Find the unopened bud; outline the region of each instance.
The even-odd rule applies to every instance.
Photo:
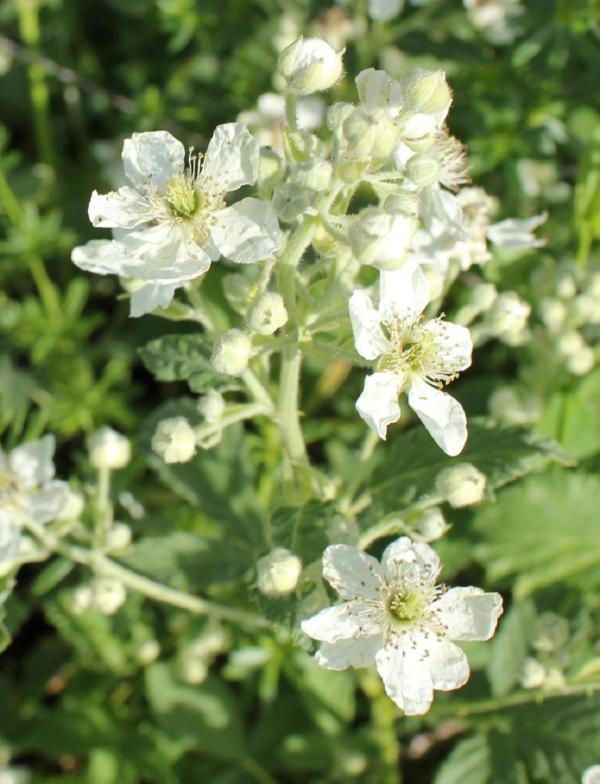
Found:
[[[540,302],[539,311],[541,319],[548,329],[552,331],[558,331],[564,324],[567,314],[567,309],[565,305],[560,299],[552,298],[545,298]]]
[[[452,93],[447,83],[445,73],[441,70],[434,70],[416,69],[407,75],[402,84],[403,92],[406,104],[412,111],[426,114],[434,115],[439,123],[444,120],[449,110],[452,99]]]
[[[406,165],[406,171],[409,178],[419,187],[425,187],[435,183],[438,179],[440,174],[441,168],[438,161],[424,153],[417,153],[410,158]]]
[[[355,79],[359,99],[362,105],[369,109],[385,107],[391,117],[396,115],[402,102],[401,86],[399,82],[391,77],[386,71],[369,68],[360,72]]]
[[[220,373],[231,376],[240,376],[248,366],[251,353],[251,340],[245,333],[238,329],[232,329],[220,336],[216,342],[213,351],[211,359],[212,364],[215,370]]]
[[[281,182],[285,173],[286,165],[285,160],[272,147],[262,147],[260,151],[258,169],[257,185],[260,190],[267,190],[272,191],[275,186]]]
[[[429,542],[438,540],[448,531],[450,527],[446,522],[440,508],[435,508],[425,512],[417,520],[415,524],[415,531],[424,541]]]
[[[564,271],[559,274],[556,284],[556,292],[559,297],[565,299],[570,299],[575,296],[577,289],[576,283],[572,275],[568,271]]]
[[[249,312],[248,321],[250,328],[262,335],[271,335],[287,322],[288,316],[282,296],[278,293],[274,292],[264,292],[256,301]]]
[[[593,367],[595,363],[595,355],[593,350],[590,346],[584,345],[577,352],[566,359],[566,366],[568,371],[574,375],[579,376],[587,374]]]
[[[156,639],[148,639],[139,645],[137,649],[137,658],[141,664],[150,664],[156,660],[160,654],[160,645]]]
[[[515,345],[519,343],[524,333],[531,308],[529,304],[523,300],[515,293],[508,291],[500,294],[492,307],[486,315],[486,322],[494,335],[501,337],[508,342]]]
[[[473,465],[465,463],[442,470],[436,480],[436,487],[441,496],[454,508],[461,508],[479,503],[483,499],[486,483],[486,477]]]
[[[402,213],[384,213],[375,208],[366,208],[357,217],[350,226],[349,233],[349,240],[354,255],[363,264],[369,264],[384,270],[396,269],[402,264],[417,226],[415,219]]]
[[[566,357],[576,354],[585,348],[586,344],[581,334],[575,330],[566,330],[558,337],[555,344],[558,353]]]
[[[92,600],[92,606],[103,614],[112,615],[124,604],[127,595],[125,586],[120,580],[109,577],[95,577],[91,584]]]
[[[85,504],[83,497],[79,494],[67,489],[64,502],[57,519],[61,521],[68,522],[79,520],[84,509]]]
[[[245,311],[247,304],[251,287],[251,283],[246,276],[241,273],[232,273],[225,276],[223,280],[223,291],[228,303],[236,312],[241,313]]]
[[[118,552],[126,549],[131,542],[132,534],[130,527],[126,523],[115,522],[106,536],[106,549],[110,552]]]
[[[319,159],[300,164],[294,168],[292,176],[294,181],[304,188],[319,192],[326,190],[330,185],[332,174],[332,165],[328,161]]]
[[[120,469],[127,465],[131,457],[131,446],[129,440],[124,436],[109,427],[103,427],[89,435],[87,443],[90,455],[90,461],[95,468],[102,469]]]
[[[369,112],[361,108],[357,108],[346,119],[343,126],[343,134],[355,155],[362,159],[366,157],[385,158],[391,154],[398,140],[398,131],[393,120],[384,109],[374,110]]]
[[[306,38],[300,37],[280,53],[278,60],[277,68],[279,73],[286,80],[288,91],[304,95],[328,89],[338,81],[342,73],[342,53],[338,53],[325,41],[319,38]]]
[[[158,424],[151,443],[153,451],[167,463],[183,463],[188,461],[194,456],[196,449],[196,435],[188,420],[182,416],[161,420]]]
[[[600,323],[600,309],[598,299],[590,293],[581,293],[575,297],[573,304],[573,310],[577,319],[580,324],[587,323],[592,324],[596,324]]]
[[[546,670],[542,663],[536,659],[528,656],[523,662],[519,678],[520,685],[524,688],[529,689],[534,688],[538,688],[543,685],[546,678]]]
[[[214,390],[210,390],[207,394],[199,399],[197,405],[198,412],[203,416],[207,423],[213,424],[218,422],[223,415],[225,407],[225,401],[221,394]]]
[[[600,765],[594,765],[587,768],[583,771],[582,780],[581,784],[600,784]]]
[[[293,222],[300,216],[305,213],[310,205],[310,200],[308,190],[290,182],[287,182],[280,185],[275,189],[272,200],[273,206],[279,219],[285,222]]]
[[[276,548],[272,552],[258,560],[257,567],[257,582],[259,590],[265,595],[273,597],[285,596],[295,589],[302,570],[302,565],[300,559],[290,551],[285,548]]]
[[[567,619],[553,612],[549,611],[543,613],[536,618],[533,627],[531,641],[532,646],[541,652],[552,652],[558,650],[566,644],[569,638],[569,624]]]

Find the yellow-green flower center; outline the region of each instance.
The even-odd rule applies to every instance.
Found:
[[[409,623],[414,621],[419,618],[423,611],[423,596],[419,591],[411,590],[400,590],[402,591],[392,593],[389,598],[387,604],[387,609],[390,615],[397,621],[404,623]]]
[[[169,181],[165,190],[164,197],[166,202],[174,217],[185,219],[191,218],[197,212],[201,205],[200,195],[192,179],[183,174],[176,174]]]

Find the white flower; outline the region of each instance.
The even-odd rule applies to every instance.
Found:
[[[536,238],[534,234],[535,230],[547,220],[547,213],[542,213],[527,219],[520,219],[510,218],[489,226],[487,233],[488,239],[497,246],[504,250],[511,251],[522,251],[534,248],[542,247],[546,244],[546,240]]]
[[[583,772],[582,779],[582,784],[600,784],[600,765],[594,765],[589,767]]]
[[[361,263],[375,266],[382,270],[388,270],[396,268],[403,263],[410,244],[411,239],[417,228],[417,222],[414,217],[398,212],[389,212],[373,207],[368,207],[361,211],[351,223],[349,231],[349,241],[354,255]]]
[[[323,643],[316,656],[317,663],[326,668],[338,670],[375,664],[388,695],[407,715],[422,715],[431,707],[434,690],[453,690],[465,684],[470,674],[466,655],[450,640],[487,640],[492,636],[502,609],[502,596],[472,587],[446,589],[436,583],[441,567],[438,556],[427,544],[413,543],[408,537],[401,537],[386,548],[381,562],[359,550],[346,545],[330,545],[323,554],[323,575],[342,597],[343,603],[325,609],[302,623],[303,632]]]
[[[99,274],[114,274],[143,281],[144,285],[131,293],[131,316],[138,316],[169,304],[176,288],[206,272],[213,261],[223,256],[237,263],[251,263],[267,257],[279,247],[279,228],[271,204],[249,197],[226,207],[225,195],[257,180],[259,144],[241,123],[228,123],[217,127],[204,156],[189,154],[187,169],[185,165],[186,152],[182,144],[166,131],[138,133],[125,141],[122,154],[126,176],[132,184],[104,195],[93,192],[89,207],[89,217],[95,227],[113,228],[114,240],[94,240],[73,250],[72,261],[82,269]]]
[[[417,265],[407,262],[401,269],[381,273],[379,306],[376,310],[365,291],[355,290],[350,300],[349,307],[356,349],[367,360],[377,360],[375,372],[366,378],[363,391],[355,404],[363,420],[384,440],[386,436],[387,426],[400,418],[399,393],[408,392],[408,402],[438,445],[449,455],[457,455],[462,449],[467,438],[466,417],[460,404],[440,389],[471,364],[472,342],[468,328],[447,322],[440,318],[426,320],[421,315],[428,301],[429,289],[424,273]]]
[[[48,435],[40,439],[23,444],[7,454],[0,450],[0,515],[3,521],[4,537],[7,541],[12,537],[5,527],[9,525],[20,528],[23,519],[29,517],[40,523],[46,523],[60,518],[72,506],[73,494],[66,482],[53,479],[54,473],[53,457],[55,446],[54,436]]]

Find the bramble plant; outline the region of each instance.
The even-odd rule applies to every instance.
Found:
[[[24,251],[47,316],[58,320],[56,343],[29,341],[49,366],[61,341],[82,347],[95,329],[67,324],[93,317],[95,301],[85,302],[97,275],[118,277],[131,318],[117,329],[152,338],[134,346],[149,373],[135,378],[163,401],[146,421],[101,407],[110,377],[97,388],[94,417],[46,414],[0,456],[0,634],[7,649],[27,615],[24,586],[64,643],[48,646],[50,665],[39,662],[48,694],[64,694],[63,714],[45,706],[30,732],[24,727],[40,705],[28,694],[12,728],[0,721],[7,744],[7,782],[30,781],[9,760],[32,752],[54,756],[50,726],[56,720],[61,777],[34,773],[32,781],[141,782],[383,782],[593,784],[600,769],[598,603],[592,598],[600,547],[596,520],[598,413],[587,406],[598,390],[595,343],[600,333],[600,272],[591,264],[541,261],[549,205],[530,200],[528,218],[500,218],[498,201],[471,179],[467,148],[452,132],[452,81],[441,67],[362,68],[351,96],[343,81],[355,60],[321,35],[288,35],[278,55],[274,85],[257,109],[217,125],[208,140],[176,139],[175,129],[134,131],[122,144],[122,171],[112,170],[113,189],[93,190],[87,213],[94,229],[108,230],[72,248],[71,261],[87,275],[83,292],[61,296],[36,247]],[[521,3],[465,3],[472,26],[494,46],[509,46],[520,33]],[[597,182],[579,185],[583,213],[579,261],[590,251],[599,194]],[[84,456],[66,460],[59,449],[55,479],[53,422],[59,438],[85,431]],[[371,0],[363,7],[378,30],[402,13],[403,2]],[[0,201],[15,233],[25,218],[4,174],[0,173]],[[97,364],[116,362],[114,378],[134,357],[110,353],[114,335]],[[539,170],[523,159],[522,177],[530,191],[538,186]],[[434,748],[435,773],[415,767]],[[61,667],[65,646],[71,646],[80,661]],[[437,743],[456,743],[440,763]],[[176,4],[158,3],[167,20]],[[0,678],[0,701],[10,689]]]

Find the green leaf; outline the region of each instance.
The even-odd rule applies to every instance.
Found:
[[[274,546],[284,547],[290,550],[301,558],[305,565],[321,559],[324,550],[330,543],[327,533],[327,525],[336,517],[335,504],[313,500],[301,508],[293,507],[282,507],[274,511],[270,522],[272,539]]]
[[[489,751],[487,739],[484,735],[476,735],[460,741],[442,764],[434,780],[434,784],[486,784],[489,780],[490,766]]]
[[[254,556],[251,550],[232,540],[208,540],[196,534],[182,531],[175,531],[162,536],[144,537],[133,545],[120,560],[126,565],[157,580],[188,591],[200,590],[212,584],[239,579],[250,566],[254,564]]]
[[[177,679],[169,663],[161,662],[150,666],[146,671],[146,693],[153,713],[162,728],[179,741],[184,748],[200,750],[210,755],[225,759],[240,757],[243,753],[243,740],[240,711],[230,691],[217,679],[210,676],[200,685],[189,685]]]
[[[492,689],[492,693],[496,696],[502,696],[508,693],[516,683],[524,660],[527,654],[532,624],[536,615],[535,605],[530,601],[520,604],[513,605],[501,623],[498,631],[493,640],[491,648],[491,655],[487,670]]]
[[[59,584],[70,574],[74,567],[74,562],[62,557],[57,557],[44,567],[40,574],[36,577],[31,586],[31,593],[36,596],[41,596],[47,593]]]
[[[540,427],[547,433],[558,440],[569,455],[579,459],[588,457],[600,451],[600,369],[596,368],[579,381],[569,391],[555,394],[548,400]]]
[[[350,672],[338,672],[334,674],[324,669],[317,664],[313,657],[302,651],[296,651],[291,662],[286,662],[286,673],[297,686],[300,696],[316,724],[326,733],[335,734],[343,729],[344,725],[352,721],[355,713],[354,678]]]
[[[227,529],[227,535],[232,536],[264,551],[263,514],[255,493],[257,482],[256,470],[243,426],[233,425],[225,430],[221,441],[217,446],[207,451],[199,450],[193,459],[184,464],[167,464],[151,450],[150,441],[160,419],[184,415],[194,427],[202,421],[193,400],[182,398],[160,407],[147,422],[141,436],[141,446],[149,464],[166,486],[198,510],[208,519]]]
[[[512,427],[498,427],[482,419],[469,422],[469,436],[466,447],[458,458],[452,458],[444,454],[434,442],[423,427],[415,428],[381,446],[376,452],[376,462],[371,479],[366,482],[364,490],[372,496],[377,508],[374,512],[383,511],[389,513],[413,502],[416,498],[433,492],[437,475],[442,469],[465,462],[472,464],[486,475],[488,488],[495,489],[529,473],[543,468],[551,462],[564,462],[565,458],[555,442],[528,429]]]
[[[223,391],[238,388],[238,384],[229,377],[216,372],[211,364],[212,344],[210,340],[204,333],[166,335],[149,342],[141,351],[141,357],[146,367],[158,380],[167,382],[185,380],[193,392],[201,393],[211,390]]]
[[[567,471],[554,471],[541,476],[530,477],[521,483],[500,493],[496,503],[481,508],[475,516],[474,527],[484,541],[475,550],[491,581],[505,581],[514,577],[514,595],[521,599],[535,591],[560,581],[590,589],[600,585],[600,528],[598,524],[598,510],[600,506],[600,478]]]

